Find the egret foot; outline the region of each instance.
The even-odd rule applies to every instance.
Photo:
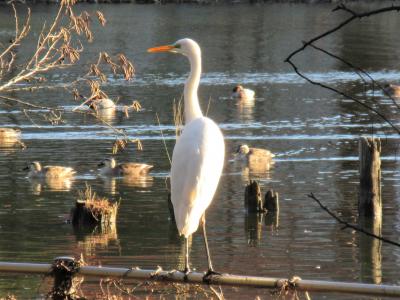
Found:
[[[181,272],[184,273],[184,282],[188,282],[188,275],[191,271],[189,267],[188,269],[187,267]]]
[[[209,269],[205,274],[202,279],[203,281],[203,283],[207,284],[211,284],[212,278],[213,276],[217,276],[222,275],[221,273],[217,272],[212,269]]]

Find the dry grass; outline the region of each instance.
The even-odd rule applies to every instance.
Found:
[[[92,190],[91,186],[87,185],[85,191],[78,191],[78,201],[80,202],[84,202],[87,209],[91,210],[94,215],[103,214],[103,213],[108,211],[114,209],[115,203],[111,203],[108,199],[104,197],[100,197]],[[117,205],[119,205],[118,202]]]
[[[176,102],[174,99],[173,106],[174,119],[175,129],[175,133],[177,138],[180,136],[182,129],[184,121],[183,111],[184,113],[183,102],[181,98],[180,100]]]
[[[78,198],[76,203],[76,207],[72,210],[72,223],[79,226],[96,225],[100,224],[102,231],[110,227],[115,226],[119,206],[119,202],[115,202],[113,203],[106,198],[97,196],[96,194],[89,185],[86,185],[86,191],[78,191]]]

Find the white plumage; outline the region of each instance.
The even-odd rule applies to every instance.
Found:
[[[186,242],[186,253],[185,272],[189,272],[188,245],[188,237],[197,230],[200,221],[204,215],[214,196],[222,171],[224,160],[225,149],[223,136],[218,126],[211,119],[204,117],[201,111],[197,94],[201,72],[201,50],[196,42],[188,38],[177,41],[174,45],[161,46],[149,49],[148,52],[166,52],[179,53],[188,57],[191,69],[184,88],[184,110],[185,124],[181,136],[177,139],[172,158],[171,179],[171,196],[177,227],[180,234],[185,236]],[[206,247],[209,265],[209,273],[212,273],[212,265],[205,236]],[[203,231],[205,235],[205,218],[203,218]]]
[[[174,148],[171,173],[171,199],[173,204],[178,231],[187,238],[198,229],[199,222],[201,217],[211,202],[215,193],[222,170],[224,158],[224,143],[222,134],[216,124],[208,118],[204,117],[200,117],[192,121],[186,125]]]

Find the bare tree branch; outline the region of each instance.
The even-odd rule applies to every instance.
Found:
[[[381,236],[376,235],[368,231],[367,231],[360,227],[356,225],[354,225],[345,221],[340,218],[328,208],[322,204],[320,200],[316,197],[315,197],[313,193],[311,193],[307,195],[307,196],[312,199],[319,204],[320,207],[325,211],[340,224],[344,225],[343,229],[351,228],[370,237],[372,237],[386,243],[400,247],[400,243],[398,243],[388,239]]]
[[[337,89],[320,82],[316,82],[301,72],[293,61],[294,56],[303,51],[308,47],[313,48],[343,62],[355,70],[357,74],[361,73],[372,79],[372,83],[377,84],[383,91],[383,88],[364,71],[341,58],[333,54],[314,45],[315,42],[339,30],[356,19],[360,19],[382,13],[392,11],[400,11],[400,6],[392,6],[361,13],[357,13],[347,8],[344,4],[340,4],[332,11],[338,11],[342,10],[351,14],[351,16],[333,28],[305,42],[303,42],[303,46],[295,50],[289,54],[285,61],[291,65],[296,74],[310,83],[332,91],[348,99],[352,100],[378,116],[395,130],[400,135],[400,129],[382,113],[378,110],[362,101],[362,100],[347,94]],[[398,104],[390,97],[395,105],[400,108]]]
[[[289,62],[292,58],[294,56],[298,53],[302,51],[307,47],[317,41],[339,30],[348,24],[356,19],[360,19],[374,15],[390,11],[400,11],[400,6],[392,6],[379,9],[370,11],[363,13],[357,13],[347,8],[344,4],[341,4],[331,11],[335,12],[341,10],[349,12],[352,16],[350,17],[338,25],[331,29],[309,40],[310,41],[303,42],[303,46],[297,49],[291,53],[289,55],[285,60],[285,62]]]

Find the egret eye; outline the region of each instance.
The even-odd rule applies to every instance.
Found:
[[[175,43],[174,48],[176,48],[180,49],[181,47],[181,45],[180,44],[176,44]]]

